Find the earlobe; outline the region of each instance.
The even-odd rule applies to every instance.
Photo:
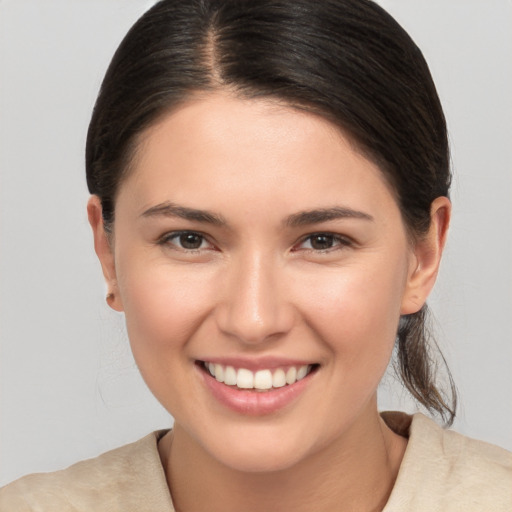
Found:
[[[110,307],[117,311],[123,311],[123,308],[118,290],[115,264],[114,251],[108,234],[105,229],[102,214],[102,209],[101,202],[98,196],[94,195],[89,198],[87,206],[88,219],[93,232],[94,242],[94,247],[102,268],[103,273],[108,289],[108,297],[112,298],[107,301]]]
[[[436,281],[441,259],[447,237],[451,214],[451,201],[446,197],[438,197],[431,204],[431,222],[428,233],[416,241],[414,248],[414,257],[409,273],[405,292],[403,297],[401,311],[401,315],[412,314],[420,310],[425,303]]]

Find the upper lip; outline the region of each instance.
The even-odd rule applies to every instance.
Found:
[[[312,365],[317,363],[312,361],[280,357],[270,356],[266,356],[257,358],[237,357],[207,357],[198,359],[198,361],[211,363],[215,364],[219,364],[223,366],[231,366],[238,369],[242,368],[254,371],[266,369],[274,369],[293,366],[300,367],[306,365]]]

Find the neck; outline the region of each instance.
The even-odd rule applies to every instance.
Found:
[[[172,435],[162,439],[159,447],[176,510],[180,512],[197,512],[207,510],[211,512],[231,512],[242,510],[248,512],[292,510],[298,512],[314,510],[318,512],[347,511],[379,511],[383,509],[394,484],[406,445],[406,440],[395,434],[386,426],[374,406],[374,414],[367,413],[354,424],[349,431],[322,450],[289,468],[269,473],[254,473],[238,471],[226,466],[209,455],[179,424],[175,424]]]

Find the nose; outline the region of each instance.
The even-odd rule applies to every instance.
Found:
[[[285,335],[292,327],[294,319],[294,313],[292,305],[287,295],[285,269],[272,260],[272,256],[266,257],[259,253],[253,253],[231,263],[229,271],[223,277],[221,297],[216,310],[216,317],[218,328],[226,335],[237,338],[241,342],[245,344],[257,344]]]

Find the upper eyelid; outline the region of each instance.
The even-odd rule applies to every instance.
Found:
[[[157,238],[156,243],[159,244],[163,244],[173,239],[175,239],[182,235],[187,234],[193,234],[202,237],[205,241],[211,245],[214,245],[209,236],[199,231],[195,230],[176,230],[174,231],[170,231],[165,233]],[[186,250],[191,250],[190,248]],[[199,250],[201,249],[196,249]]]
[[[192,234],[200,236],[204,238],[205,239],[209,239],[208,235],[200,231],[191,229],[183,229],[179,230],[176,230],[168,231],[159,236],[158,239],[167,239],[179,236],[185,234]]]
[[[337,233],[335,233],[327,231],[320,231],[312,233],[302,236],[299,240],[299,242],[302,242],[313,237],[318,236],[323,236],[321,235],[332,237],[337,240],[339,240],[348,243],[355,243],[355,241],[350,236]]]
[[[182,229],[180,230],[175,230],[166,232],[157,238],[156,242],[159,244],[163,244],[172,239],[174,239],[184,234],[193,234],[202,237],[205,241],[215,247],[215,243],[211,239],[211,237],[207,234],[198,230],[188,229]],[[357,243],[350,236],[328,231],[318,231],[309,233],[302,236],[291,246],[294,247],[303,243],[307,240],[313,237],[323,235],[332,237],[336,240],[346,245],[354,245]]]
[[[335,251],[344,248],[348,248],[353,247],[357,244],[355,240],[348,236],[335,233],[328,232],[322,231],[318,231],[320,232],[311,233],[300,238],[292,247],[292,252],[296,252],[301,250],[299,246],[308,240],[316,236],[320,236],[325,235],[333,238],[339,244],[336,244],[331,247],[324,249],[304,248],[303,250],[312,252],[317,253],[325,253]]]

